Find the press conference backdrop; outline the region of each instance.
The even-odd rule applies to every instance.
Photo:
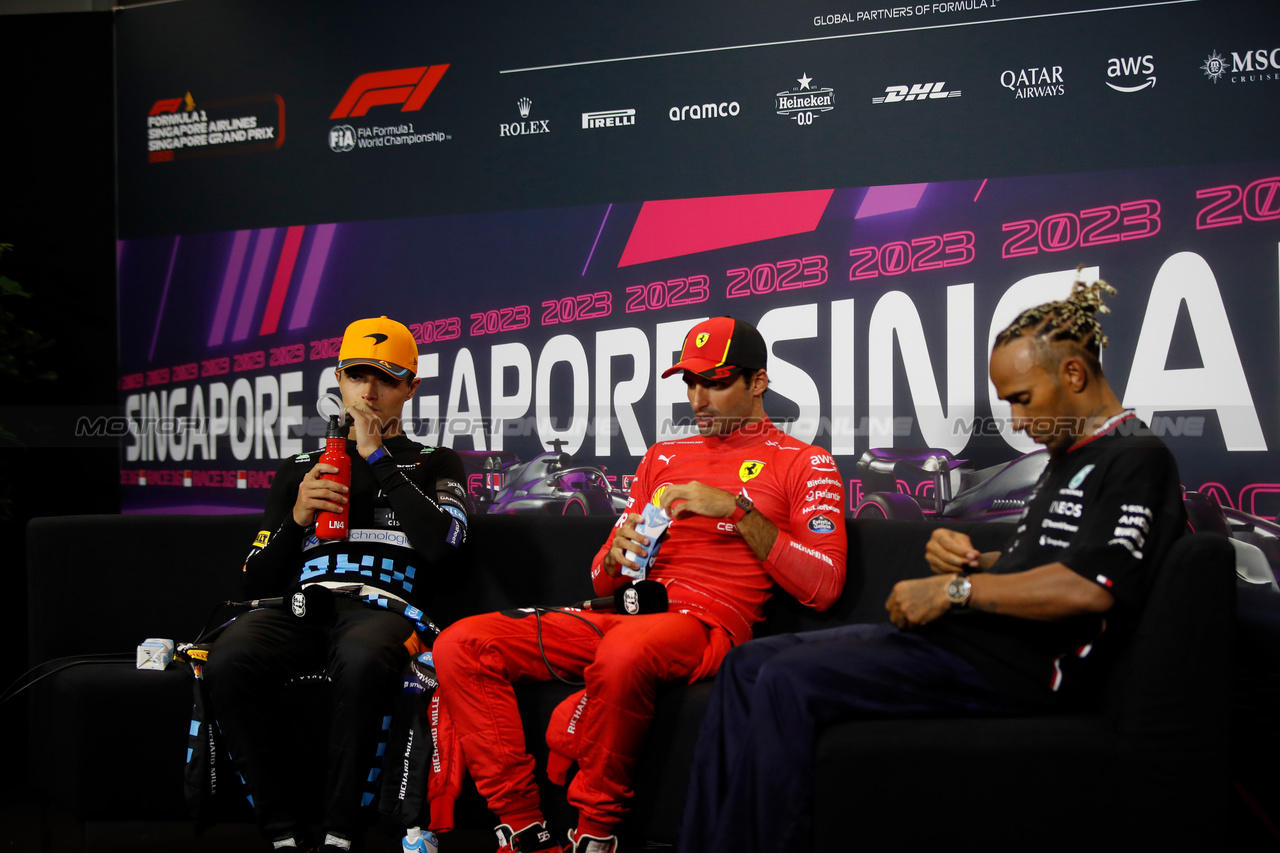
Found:
[[[905,4],[770,2],[489,4],[384,2],[191,0],[117,11],[120,393],[125,419],[99,419],[94,428],[122,435],[121,486],[125,509],[216,511],[259,508],[281,458],[318,447],[324,431],[315,400],[333,389],[338,340],[350,319],[387,314],[408,324],[420,342],[420,389],[405,413],[414,436],[465,451],[477,493],[489,465],[509,465],[557,449],[624,488],[649,443],[693,433],[681,378],[659,379],[697,320],[726,313],[754,321],[771,346],[769,412],[791,432],[830,451],[849,485],[849,511],[861,492],[853,464],[867,448],[940,447],[983,468],[1028,451],[986,379],[991,339],[1021,309],[1068,293],[1078,263],[1116,286],[1103,365],[1114,388],[1175,449],[1185,486],[1262,515],[1280,509],[1280,337],[1280,15],[1271,1],[975,0]]]

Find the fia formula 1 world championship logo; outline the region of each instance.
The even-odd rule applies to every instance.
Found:
[[[449,63],[364,73],[358,76],[349,86],[330,115],[331,120],[363,118],[375,107],[400,105],[400,114],[420,111],[448,69]],[[440,141],[451,138],[448,134],[437,132],[416,132],[413,123],[407,122],[388,126],[366,126],[343,124],[332,126],[329,135],[329,147],[336,152],[348,152],[356,148],[381,147]],[[390,112],[382,109],[379,115]]]

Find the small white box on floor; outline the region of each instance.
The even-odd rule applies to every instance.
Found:
[[[137,647],[137,659],[136,668],[140,670],[164,670],[173,660],[174,645],[173,641],[168,639],[148,638]]]

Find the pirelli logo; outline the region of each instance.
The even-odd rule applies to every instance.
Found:
[[[254,542],[254,547],[258,548],[262,548],[266,546],[270,538],[271,534],[269,530],[263,530],[258,532]]]

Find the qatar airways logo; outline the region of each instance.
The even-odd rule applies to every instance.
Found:
[[[799,125],[811,125],[817,115],[834,110],[834,90],[828,87],[816,88],[812,85],[813,79],[803,72],[801,78],[796,78],[798,86],[786,91],[776,93],[774,104],[776,113],[795,121]]]
[[[1143,55],[1131,57],[1116,57],[1108,59],[1107,78],[1106,85],[1116,91],[1123,93],[1132,93],[1155,87],[1157,79],[1154,73],[1153,55]]]
[[[1065,94],[1062,65],[1025,68],[1016,70],[1011,69],[1001,72],[999,79],[1000,85],[1013,93],[1014,99],[1025,99],[1060,96]]]

